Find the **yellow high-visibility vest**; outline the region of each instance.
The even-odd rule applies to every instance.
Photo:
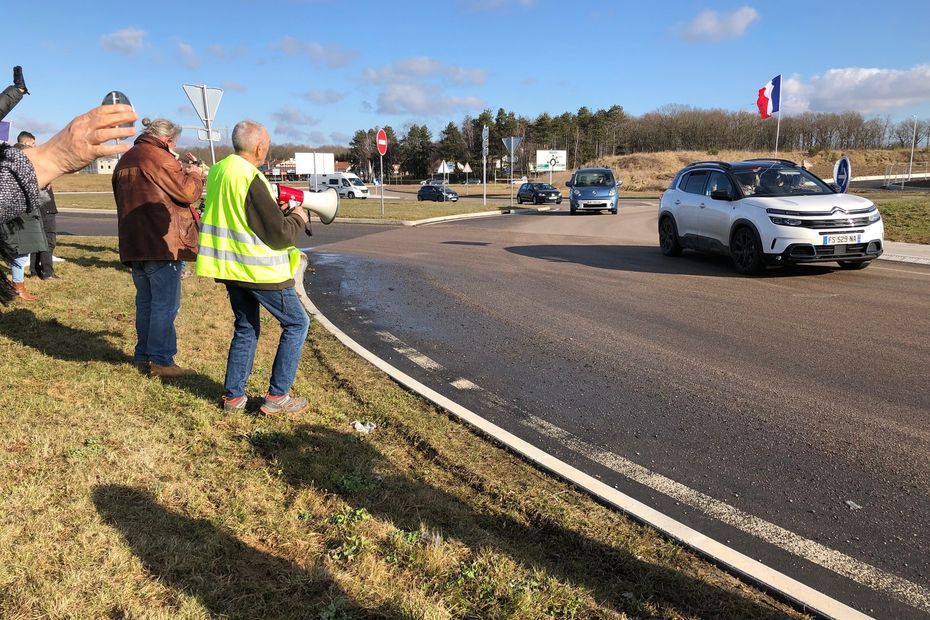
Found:
[[[252,283],[280,283],[293,278],[299,264],[300,251],[293,247],[283,250],[275,250],[265,245],[248,225],[244,205],[251,184],[257,176],[272,191],[269,183],[256,167],[238,155],[232,154],[210,168],[207,180],[207,190],[199,237],[199,248],[195,271],[199,276]]]

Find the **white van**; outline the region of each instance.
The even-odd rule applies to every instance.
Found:
[[[358,176],[349,172],[336,172],[327,174],[313,174],[309,175],[309,189],[312,191],[322,191],[328,188],[332,188],[336,190],[340,197],[352,199],[355,198],[368,198],[369,194],[369,190]]]

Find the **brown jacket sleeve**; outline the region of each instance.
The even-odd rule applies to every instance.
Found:
[[[143,173],[159,186],[167,195],[177,202],[188,205],[199,201],[203,188],[204,181],[202,175],[192,174],[185,171],[180,162],[172,157],[163,157],[159,162],[159,169],[155,170],[150,175],[148,170],[143,169]]]
[[[266,185],[256,176],[251,182],[245,203],[245,211],[248,225],[266,245],[275,250],[283,250],[295,245],[304,229],[304,222],[299,216],[293,213],[286,216],[269,192]]]

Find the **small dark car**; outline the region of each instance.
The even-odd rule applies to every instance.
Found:
[[[456,202],[459,197],[456,192],[446,187],[431,185],[424,185],[417,191],[417,201],[435,201],[439,202],[448,201]]]
[[[561,192],[548,183],[536,182],[529,182],[521,185],[516,196],[516,200],[518,204],[522,204],[526,202],[534,204],[561,204],[562,200],[562,196]]]

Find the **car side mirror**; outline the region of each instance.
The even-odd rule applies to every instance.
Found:
[[[829,186],[832,189],[836,192],[840,192],[840,190],[839,186],[835,183],[830,183]]]
[[[571,180],[567,180],[569,181],[566,181],[565,185],[570,188],[573,185]]]
[[[618,179],[616,183],[617,187],[619,187],[623,185],[623,181],[622,179]]]
[[[733,196],[729,191],[725,190],[713,190],[711,194],[711,199],[715,200],[728,201],[733,201]]]

